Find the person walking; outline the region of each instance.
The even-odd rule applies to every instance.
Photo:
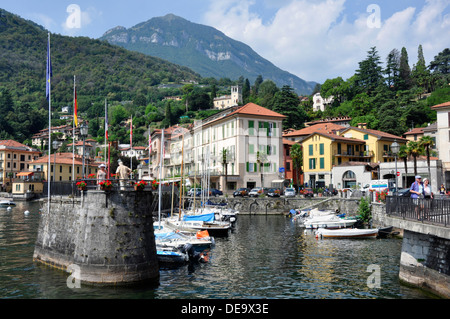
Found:
[[[427,219],[429,218],[430,208],[431,210],[432,204],[433,194],[431,190],[431,187],[429,183],[429,179],[427,178],[425,178],[423,182],[423,188],[424,202],[424,206],[425,210],[424,213],[424,218]]]
[[[412,199],[415,206],[415,210],[418,220],[420,220],[419,202],[419,198],[423,197],[423,184],[421,180],[421,176],[417,175],[416,177],[415,175],[415,182],[413,182],[410,188],[410,196]]]

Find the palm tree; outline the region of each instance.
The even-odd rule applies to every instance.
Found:
[[[428,177],[431,181],[430,154],[430,150],[435,144],[434,140],[429,136],[422,136],[419,141],[419,145],[424,148],[425,148],[426,155],[427,157],[428,173]]]
[[[399,150],[398,154],[398,158],[403,159],[405,170],[405,177],[403,185],[403,187],[407,187],[407,178],[408,170],[407,166],[408,158],[407,146],[406,145],[402,145]]]
[[[417,175],[417,157],[423,154],[423,150],[419,142],[414,141],[410,141],[407,145],[407,154],[413,156],[414,162],[414,174]]]
[[[296,184],[298,188],[300,185],[300,178],[301,174],[303,174],[302,170],[303,162],[303,155],[302,148],[300,144],[295,144],[291,147],[290,151],[290,155],[292,159],[293,164],[293,168],[296,172]]]

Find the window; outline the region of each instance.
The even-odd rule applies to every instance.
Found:
[[[291,171],[291,164],[290,166],[291,163],[290,162],[286,162],[286,171]]]
[[[313,149],[313,145],[309,145],[309,156],[313,156],[313,152],[314,154]]]
[[[254,145],[253,144],[249,144],[249,154],[254,154]]]
[[[319,145],[320,151],[320,155],[324,155],[324,144],[323,143]]]
[[[309,159],[309,169],[312,170],[316,168],[316,159],[312,158],[314,159]]]
[[[249,132],[248,134],[250,135],[254,135],[254,121],[248,121]]]
[[[364,140],[368,140],[368,134],[365,134],[364,136]]]
[[[324,158],[320,158],[320,169],[324,169]]]

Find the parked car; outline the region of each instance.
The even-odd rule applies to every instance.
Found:
[[[201,188],[192,188],[187,192],[187,196],[189,196],[193,197],[194,195],[195,192],[195,196],[200,196],[201,194]]]
[[[217,197],[218,196],[222,196],[223,194],[223,192],[217,189],[213,188],[211,189],[210,190],[210,195],[213,196]]]
[[[281,192],[280,189],[276,188],[271,188],[273,189],[269,189],[267,195],[269,197],[280,197]]]
[[[253,188],[249,193],[249,196],[252,197],[256,197],[262,195],[267,195],[269,191],[269,189],[268,188],[256,187],[257,188]]]
[[[286,188],[284,192],[285,197],[295,197],[296,193],[294,188]]]
[[[239,196],[243,197],[245,196],[249,196],[249,191],[251,191],[247,188],[241,188],[237,189],[237,190],[233,192],[233,197]]]
[[[410,188],[405,188],[403,189],[398,189],[398,193],[397,196],[400,197],[410,197]],[[395,192],[394,193],[395,195]]]
[[[312,188],[305,188],[303,191],[304,198],[305,197],[313,197],[314,195],[313,196],[313,192]]]

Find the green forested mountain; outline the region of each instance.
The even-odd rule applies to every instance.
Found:
[[[66,105],[72,105],[73,95],[73,79],[76,74],[79,112],[87,111],[93,103],[105,99],[122,101],[135,99],[137,95],[146,95],[151,86],[169,82],[198,81],[200,76],[188,68],[179,66],[161,59],[130,51],[104,42],[83,37],[71,37],[51,34],[51,46],[53,71],[52,86],[52,108],[56,109]],[[0,8],[0,101],[2,101],[2,112],[0,112],[0,137],[14,137],[21,140],[43,128],[45,121],[47,102],[45,96],[45,73],[48,31],[33,22],[25,20]],[[23,123],[23,119],[16,118],[19,111],[28,110],[28,116],[32,114],[39,119],[31,119],[37,123]]]
[[[288,72],[282,70],[260,56],[246,44],[232,39],[221,32],[211,27],[194,23],[171,14],[161,17],[156,17],[128,29],[121,27],[117,27],[106,32],[101,39],[128,49],[163,58],[177,64],[186,66],[199,73],[204,77],[225,78],[236,80],[241,76],[249,79],[252,83],[260,75],[265,79],[274,81],[279,87],[287,85],[293,88],[297,94],[310,94],[317,83],[306,81]]]

